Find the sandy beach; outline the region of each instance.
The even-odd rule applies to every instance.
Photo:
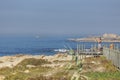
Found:
[[[62,54],[58,54],[56,55],[51,56],[39,55],[20,55],[10,56],[6,56],[0,57],[0,68],[7,67],[12,68],[25,59],[31,58],[40,59],[48,60],[48,61],[52,62],[56,60],[63,61],[68,60],[66,61],[71,60],[72,57],[67,55],[68,56],[64,57],[62,56],[66,56]]]

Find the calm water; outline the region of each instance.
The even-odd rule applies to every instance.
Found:
[[[71,44],[71,42],[65,40],[67,40],[67,37],[59,37],[55,36],[49,37],[51,36],[37,38],[34,36],[30,37],[26,36],[27,37],[0,37],[0,56],[8,55],[23,54],[33,54],[31,55],[42,54],[51,55],[57,53],[53,51],[55,50],[54,49],[64,48],[64,45],[69,44]],[[75,44],[74,42],[72,45],[72,48]]]
[[[36,38],[34,36],[30,37],[26,36],[28,37],[0,37],[0,56],[10,55],[21,54],[25,54],[40,55],[38,54],[52,55],[56,53],[54,50],[55,49],[62,49],[60,48],[64,49],[65,48],[64,45],[68,45],[72,47],[72,48],[76,48],[77,43],[78,44],[77,42],[73,42],[67,41],[68,38],[72,38],[71,37],[55,36],[51,36]],[[85,42],[79,42],[79,44],[85,44],[86,46],[86,48],[90,48],[92,44],[93,45],[97,43]]]

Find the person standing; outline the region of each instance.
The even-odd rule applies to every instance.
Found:
[[[110,45],[110,49],[114,49],[114,44],[112,42]]]
[[[102,41],[101,37],[100,36],[97,40],[98,44],[98,51],[102,51],[102,43],[101,45]]]

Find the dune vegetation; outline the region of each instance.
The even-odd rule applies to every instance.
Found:
[[[15,66],[12,68],[8,67],[4,67],[0,69],[0,80],[120,80],[120,73],[116,67],[112,65],[111,61],[106,60],[106,58],[102,56],[98,57],[90,57],[92,56],[86,57],[84,58],[81,63],[81,67],[80,65],[76,65],[76,63],[75,61],[71,61],[71,59],[67,59],[65,58],[70,58],[69,55],[65,56],[62,53],[61,55],[52,57],[55,59],[44,59],[28,58],[23,60]]]

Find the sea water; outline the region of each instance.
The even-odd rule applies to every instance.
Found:
[[[63,48],[63,49],[65,48],[64,45],[69,44],[71,44],[71,42],[67,41],[67,37],[53,36],[38,37],[34,36],[3,36],[1,37],[0,35],[0,56],[12,55],[21,54],[25,54],[40,55],[38,54],[52,55],[56,53],[54,50],[55,49],[59,49]],[[75,45],[69,45],[72,47]]]
[[[90,48],[92,44],[93,45],[97,45],[97,43],[95,42],[74,42],[68,41],[68,39],[73,37],[75,36],[47,36],[43,37],[42,35],[42,37],[28,36],[0,36],[0,56],[12,55],[23,54],[39,55],[52,55],[58,53],[54,50],[57,49],[67,49],[65,48],[69,49],[70,48],[75,49],[77,48],[77,44],[83,44],[87,47],[85,48]],[[79,36],[82,37],[84,36]]]

